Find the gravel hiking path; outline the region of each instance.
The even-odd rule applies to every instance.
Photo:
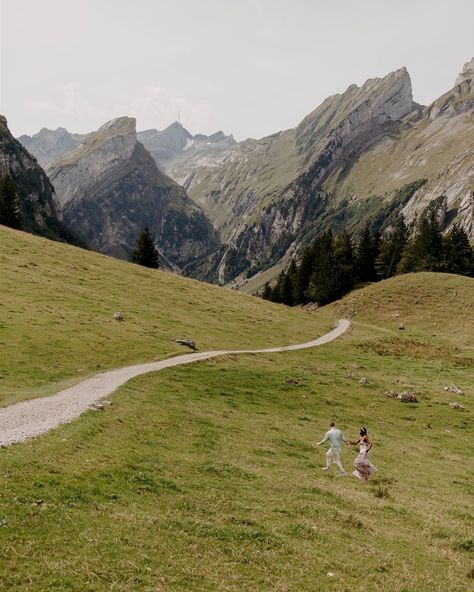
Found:
[[[90,407],[94,403],[110,394],[130,379],[139,375],[178,365],[190,363],[228,354],[257,353],[269,353],[289,351],[309,348],[325,344],[336,338],[346,331],[350,324],[348,320],[339,320],[335,329],[312,341],[301,344],[257,350],[224,350],[203,352],[181,355],[160,361],[130,366],[98,374],[52,396],[25,401],[0,409],[0,446],[5,446],[23,441],[29,438],[45,433],[61,424],[71,422]]]

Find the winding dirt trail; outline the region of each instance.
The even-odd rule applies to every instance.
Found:
[[[190,363],[228,354],[257,353],[269,353],[289,351],[309,348],[325,344],[336,338],[346,331],[350,324],[348,320],[339,320],[336,328],[324,335],[312,341],[294,345],[255,350],[224,350],[203,352],[181,355],[160,361],[130,366],[98,374],[52,396],[25,401],[0,409],[0,447],[20,442],[32,437],[45,433],[61,424],[71,422],[90,407],[94,403],[110,394],[130,379],[139,375],[178,365]]]

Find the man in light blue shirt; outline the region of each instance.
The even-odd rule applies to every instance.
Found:
[[[327,441],[331,444],[326,454],[326,466],[322,469],[328,471],[330,468],[333,461],[339,469],[342,475],[347,475],[341,463],[339,457],[341,448],[344,442],[347,442],[340,430],[335,427],[335,423],[332,421],[329,426],[330,428],[321,441],[317,444],[318,446]]]

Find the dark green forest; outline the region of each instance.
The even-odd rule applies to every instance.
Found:
[[[412,237],[401,215],[383,237],[369,222],[357,237],[345,232],[335,237],[331,230],[322,233],[304,250],[298,260],[293,260],[285,271],[281,273],[274,285],[266,284],[261,295],[265,299],[293,306],[315,302],[320,305],[327,304],[342,297],[357,284],[382,280],[398,274],[423,271],[444,272],[474,277],[474,254],[467,235],[463,229],[455,225],[443,236],[436,209],[432,206],[422,215]]]

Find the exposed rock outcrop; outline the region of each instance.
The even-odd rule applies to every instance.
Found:
[[[81,240],[69,230],[63,222],[61,209],[53,187],[45,173],[36,160],[9,131],[6,118],[0,115],[0,178],[10,174],[15,183],[20,200],[25,230],[57,240],[67,241],[76,244],[82,244]]]
[[[147,226],[155,237],[162,261],[175,269],[180,269],[204,256],[218,245],[218,236],[204,214],[188,197],[184,189],[178,185],[158,169],[150,154],[137,139],[134,118],[122,117],[113,120],[102,126],[97,132],[90,134],[74,150],[48,165],[47,170],[62,205],[65,219],[70,226],[80,232],[94,249],[121,258],[128,258],[140,231]]]
[[[456,78],[455,85],[459,85],[468,80],[472,80],[474,77],[474,57],[469,61],[465,63],[462,71]]]

